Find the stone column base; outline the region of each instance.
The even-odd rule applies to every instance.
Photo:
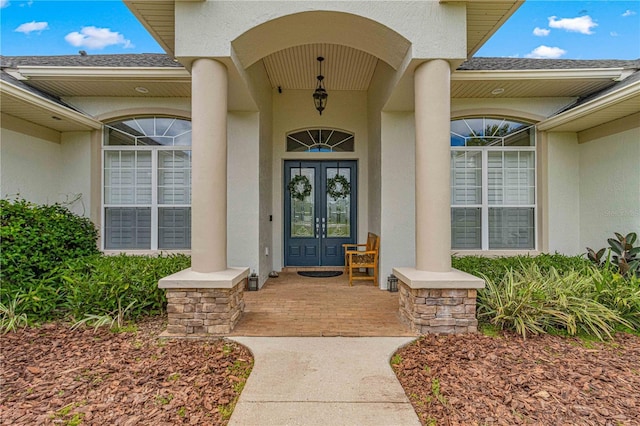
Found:
[[[412,268],[394,268],[393,272],[399,279],[400,318],[415,332],[422,334],[437,333],[451,334],[470,333],[477,332],[476,305],[477,288],[484,288],[484,280],[457,270],[445,273],[436,273],[425,271],[419,271]]]
[[[168,321],[167,329],[161,336],[166,337],[201,337],[225,335],[231,333],[241,316],[244,309],[243,293],[247,283],[248,269],[228,269],[224,271],[209,273],[198,273],[188,269],[164,278],[159,281],[159,287],[166,289]]]

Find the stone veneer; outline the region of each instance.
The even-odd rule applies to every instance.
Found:
[[[166,334],[173,335],[218,335],[229,334],[233,329],[240,318],[244,309],[243,291],[247,284],[247,279],[245,278],[230,288],[166,288],[168,320]]]
[[[401,319],[414,331],[421,334],[438,333],[452,334],[477,332],[476,305],[477,289],[444,289],[422,288],[413,289],[403,282],[399,280],[399,298]]]

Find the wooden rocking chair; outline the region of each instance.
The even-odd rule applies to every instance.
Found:
[[[345,251],[345,272],[349,271],[349,285],[352,286],[354,280],[372,280],[377,287],[378,283],[378,264],[380,237],[369,231],[366,244],[342,244]],[[367,274],[363,275],[358,275],[354,276],[354,270],[373,268],[373,277]]]

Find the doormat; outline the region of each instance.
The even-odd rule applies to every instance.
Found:
[[[336,277],[342,275],[343,271],[299,271],[298,274],[302,276],[309,277],[319,278]]]

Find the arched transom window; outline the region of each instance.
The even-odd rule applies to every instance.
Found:
[[[106,124],[103,151],[103,240],[105,249],[124,250],[147,250],[190,249],[191,240],[191,121],[174,117],[132,117]]]
[[[354,152],[354,135],[351,133],[335,129],[317,128],[292,132],[287,135],[287,152]]]
[[[452,249],[491,250],[531,250],[536,248],[536,184],[535,127],[531,124],[501,117],[475,117],[452,120],[451,125],[451,191]]]

